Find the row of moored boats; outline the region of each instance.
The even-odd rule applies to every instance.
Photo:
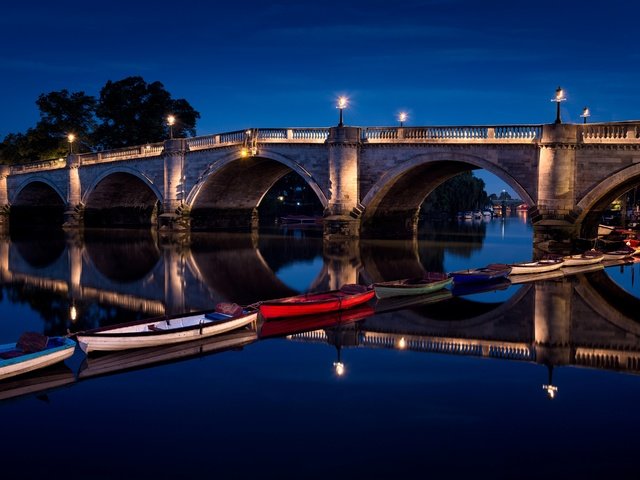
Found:
[[[257,324],[260,319],[264,320],[262,332],[283,332],[287,330],[285,322],[303,318],[301,325],[317,325],[322,323],[312,321],[315,317],[345,311],[354,311],[376,297],[381,300],[396,297],[423,296],[451,287],[453,292],[469,292],[496,289],[498,284],[510,283],[508,279],[511,275],[545,273],[566,266],[583,266],[595,264],[604,260],[624,258],[632,253],[604,253],[594,249],[581,254],[562,257],[551,257],[532,262],[505,264],[492,264],[479,268],[455,271],[450,273],[429,272],[419,278],[411,278],[375,283],[371,285],[344,285],[341,289],[318,293],[309,293],[278,299],[262,301],[247,307],[227,303],[219,304],[215,310],[185,315],[147,319],[73,333],[65,337],[50,337],[30,332],[26,333],[14,344],[0,345],[0,380],[41,368],[64,360],[72,355],[77,343],[86,354],[93,351],[114,351],[174,344],[213,336]],[[360,310],[369,315],[375,311],[370,308]]]

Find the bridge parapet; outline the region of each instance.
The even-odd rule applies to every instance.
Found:
[[[605,143],[636,142],[640,143],[640,123],[625,123],[623,124],[590,124],[582,126],[582,139],[584,143]]]

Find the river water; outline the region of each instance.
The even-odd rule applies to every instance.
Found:
[[[494,291],[458,296],[444,291],[416,305],[375,302],[363,309],[326,320],[319,329],[278,323],[279,336],[269,327],[235,332],[204,342],[151,351],[137,358],[117,353],[85,356],[79,351],[65,363],[28,376],[0,382],[0,416],[5,433],[1,456],[4,473],[21,473],[29,479],[56,473],[55,478],[248,478],[263,474],[271,478],[578,478],[636,478],[636,432],[640,424],[640,262],[560,279],[505,285]],[[154,232],[16,233],[0,241],[0,273],[3,285],[0,307],[0,343],[13,342],[24,330],[56,335],[141,318],[210,308],[221,300],[246,304],[301,292],[331,289],[345,283],[364,283],[413,276],[424,270],[447,272],[491,263],[524,261],[532,258],[532,229],[525,216],[421,226],[418,241],[364,241],[326,247],[318,231],[291,228],[266,230],[257,234],[194,234],[190,239],[166,238]]]

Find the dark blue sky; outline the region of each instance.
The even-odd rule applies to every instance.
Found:
[[[640,119],[640,41],[637,24],[640,17],[640,2],[630,0],[596,3],[580,1],[479,1],[467,0],[341,1],[137,2],[133,1],[87,2],[72,1],[40,2],[26,0],[3,6],[0,18],[0,88],[3,113],[0,117],[0,139],[10,132],[23,132],[39,120],[35,100],[39,94],[65,88],[97,95],[105,82],[139,74],[148,82],[159,80],[175,98],[186,98],[201,115],[197,130],[199,135],[254,127],[325,126],[337,123],[336,96],[349,95],[351,102],[344,119],[350,125],[392,125],[401,109],[409,112],[408,125],[551,123],[556,115],[550,99],[561,84],[569,96],[562,110],[564,121],[579,122],[583,106],[590,106],[593,121]]]

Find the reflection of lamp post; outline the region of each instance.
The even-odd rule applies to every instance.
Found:
[[[167,124],[169,125],[170,131],[170,139],[173,139],[173,126],[175,123],[176,119],[174,115],[169,115],[167,118]]]
[[[72,303],[70,307],[70,319],[72,323],[75,323],[77,319],[77,309],[74,303]]]
[[[334,370],[336,374],[336,375],[340,377],[344,375],[345,371],[345,366],[343,362],[341,360],[341,350],[340,346],[336,345],[337,353],[337,361],[333,363]]]
[[[72,154],[73,152],[72,146],[74,141],[75,141],[75,136],[73,133],[69,133],[67,137],[67,138],[69,145],[69,154]]]
[[[407,120],[408,116],[406,112],[401,112],[398,117],[398,119],[400,123],[400,127],[402,128],[405,121]]]
[[[348,103],[348,98],[344,96],[342,96],[338,98],[338,103],[336,108],[340,109],[339,110],[339,122],[338,127],[343,127],[343,110],[347,107]]]
[[[558,387],[554,386],[552,381],[553,367],[552,365],[548,365],[548,384],[543,385],[542,387],[546,392],[549,400],[553,400],[555,397],[557,393],[558,389]]]
[[[590,117],[590,112],[589,108],[585,106],[583,109],[583,113],[580,116],[582,117],[584,121],[583,123],[586,124],[587,122],[587,118]]]
[[[562,123],[561,119],[560,110],[560,103],[566,100],[566,97],[563,89],[559,86],[558,86],[555,93],[555,97],[550,101],[555,102],[556,102],[557,106],[556,118],[555,123],[558,124]]]

